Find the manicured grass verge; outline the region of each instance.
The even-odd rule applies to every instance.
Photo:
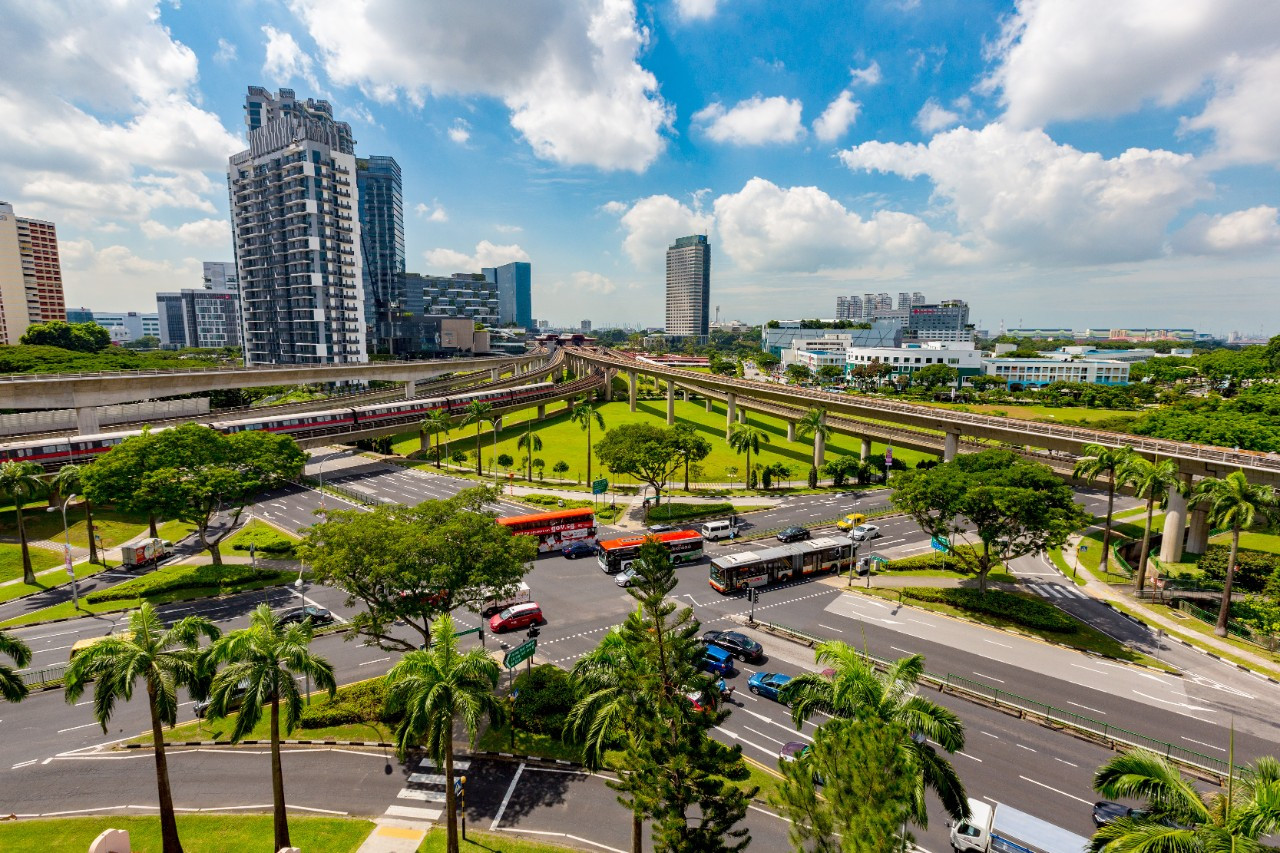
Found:
[[[1030,628],[991,614],[966,611],[954,606],[937,602],[910,600],[911,604],[928,610],[962,618],[992,627],[1037,638],[1050,643],[1093,653],[1113,659],[1174,671],[1169,667],[1149,656],[1132,650],[1110,637],[1071,617],[1076,626],[1074,633],[1061,633]],[[855,586],[854,591],[891,600],[899,600],[899,590],[881,589],[859,590]]]
[[[477,741],[476,749],[487,751],[512,752],[519,754],[540,756],[553,759],[575,762],[581,762],[583,758],[582,748],[575,744],[566,743],[551,735],[517,729],[514,749],[511,745],[510,728],[506,725],[501,726],[490,726]]]
[[[1180,619],[1177,611],[1167,608],[1161,615],[1166,615],[1181,628],[1185,626],[1185,631],[1162,629],[1167,636],[1177,638],[1232,663],[1247,669],[1264,674],[1276,679],[1280,679],[1280,667],[1261,666],[1254,662],[1210,646],[1200,640],[1201,636],[1213,635],[1213,627],[1189,616]],[[1114,601],[1110,603],[1119,610],[1137,619],[1149,621],[1150,615],[1155,606],[1138,608],[1125,603]],[[1271,654],[1229,636],[1224,641],[1238,648],[1275,661],[1280,662],[1280,655]]]
[[[37,575],[37,585],[30,585],[19,583],[0,585],[0,602],[8,601],[23,596],[44,591],[68,583],[69,579],[63,570],[56,569],[49,574]],[[74,569],[77,579],[88,577],[104,570],[103,565],[84,562],[74,564]],[[61,565],[61,556],[57,562]]]
[[[1241,549],[1260,551],[1276,554],[1280,554],[1280,535],[1253,531],[1245,531],[1241,533],[1239,545]],[[1215,537],[1210,541],[1214,544],[1230,545],[1231,533],[1226,533]]]
[[[23,564],[20,544],[0,544],[0,582],[23,577]],[[57,552],[43,548],[29,545],[29,555],[34,573],[60,565],[62,561],[62,555]]]
[[[913,569],[900,571],[890,570],[875,571],[871,572],[871,577],[923,577],[952,578],[960,580],[976,580],[976,576],[955,571],[936,569]],[[1016,577],[1004,571],[992,571],[988,576],[988,580],[993,583],[999,583],[1016,584],[1018,581]]]
[[[1086,582],[1086,579],[1079,577],[1078,571],[1074,568],[1068,565],[1060,549],[1051,549],[1049,552],[1049,557],[1052,563],[1070,580],[1077,585],[1084,586]]]
[[[177,520],[170,520],[157,525],[157,534],[159,538],[176,543],[195,532],[195,527],[185,522]]]
[[[647,518],[648,523],[676,522],[715,516],[724,516],[770,508],[766,506],[746,506],[736,507],[730,502],[706,504],[696,504],[673,502],[662,504],[651,509]]]
[[[561,498],[555,495],[541,494],[528,494],[530,495],[513,496],[515,500],[526,503],[551,511],[558,509],[575,509],[593,506],[593,501],[585,499]],[[602,503],[597,500],[595,514],[598,522],[605,523],[610,523],[614,521],[626,511],[628,504],[616,505],[612,503]]]
[[[918,601],[944,604],[968,613],[999,617],[1018,626],[1061,634],[1072,634],[1079,623],[1059,610],[1038,597],[1030,594],[992,590],[982,592],[976,589],[956,588],[906,587],[901,590],[905,597]]]
[[[83,853],[103,830],[110,828],[128,830],[134,853],[158,853],[161,849],[159,818],[155,816],[138,817],[102,815],[90,817],[24,820],[0,824],[0,849],[10,853]],[[185,853],[225,853],[235,851],[270,853],[274,848],[272,815],[193,815],[179,813],[176,819]],[[357,850],[375,826],[371,821],[356,819],[289,816],[290,841],[302,850],[347,853]]]
[[[468,828],[467,840],[462,840],[459,836],[459,850],[474,853],[562,853],[566,851],[580,852],[582,848],[565,846],[539,841],[531,841],[512,835],[484,833]],[[418,849],[418,853],[445,853],[447,841],[447,832],[443,826],[438,826],[428,833],[422,844]]]
[[[93,513],[95,533],[100,536],[105,547],[113,547],[143,532],[148,524],[145,516],[123,513],[113,509],[95,507]],[[63,521],[61,512],[47,512],[43,502],[27,505],[24,509],[24,525],[29,541],[44,539],[59,542],[63,541]],[[67,516],[69,534],[73,546],[88,548],[87,525],[82,507],[73,503],[68,509]],[[0,513],[0,535],[8,542],[17,542],[16,514],[11,510]]]
[[[225,554],[236,552],[250,553],[250,545],[256,546],[256,555],[261,558],[284,559],[294,558],[294,546],[300,541],[298,537],[283,532],[259,519],[250,519],[247,523],[221,543],[221,551]]]

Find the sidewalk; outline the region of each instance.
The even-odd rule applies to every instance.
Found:
[[[1139,613],[1142,621],[1170,635],[1218,656],[1226,655],[1244,661],[1263,675],[1280,669],[1277,663],[1258,654],[1223,641],[1215,635],[1206,635],[1189,629],[1178,621],[1167,617],[1140,601],[1116,591],[1112,586],[1097,579],[1080,563],[1077,548],[1080,540],[1080,536],[1073,536],[1063,548],[1063,556],[1066,562],[1079,570],[1079,576],[1085,580],[1084,588],[1093,596],[1103,602],[1121,606]]]

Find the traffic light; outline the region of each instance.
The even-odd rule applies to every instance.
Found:
[[[534,626],[529,628],[527,635],[528,639],[533,639],[537,638],[540,634],[540,627]]]

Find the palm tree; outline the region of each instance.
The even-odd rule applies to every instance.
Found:
[[[435,436],[435,462],[437,469],[441,468],[441,459],[440,434],[442,433],[447,436],[453,423],[453,419],[445,409],[437,409],[426,415],[419,425],[420,441],[420,451],[425,452],[428,433]]]
[[[492,452],[491,456],[496,458],[497,454],[497,446],[499,438],[500,427],[503,416],[498,414],[491,413],[486,420],[491,424],[492,438]],[[492,459],[491,461],[491,471],[492,469]]]
[[[50,485],[52,489],[61,495],[81,495],[84,505],[90,554],[89,559],[90,564],[98,562],[98,557],[92,513],[92,505],[88,497],[84,495],[84,488],[81,476],[82,466],[75,464],[66,464],[60,468],[50,480]]]
[[[808,672],[789,681],[778,698],[792,707],[792,718],[798,728],[815,713],[870,723],[896,723],[904,733],[900,748],[902,763],[915,780],[910,820],[927,829],[926,791],[934,791],[953,820],[968,817],[968,804],[963,784],[950,762],[936,753],[929,740],[936,742],[949,754],[963,749],[965,740],[962,722],[952,711],[916,694],[916,687],[924,669],[924,657],[915,655],[899,659],[884,672],[878,672],[870,660],[845,643],[831,641],[816,646],[816,661],[835,670],[830,677]]]
[[[1238,470],[1222,478],[1205,478],[1196,485],[1191,501],[1192,506],[1207,504],[1210,525],[1216,527],[1230,527],[1232,537],[1221,605],[1215,632],[1219,636],[1226,637],[1230,611],[1232,587],[1241,530],[1249,528],[1258,520],[1277,517],[1280,513],[1275,492],[1270,487],[1250,484],[1242,471]]]
[[[1115,755],[1095,772],[1094,789],[1107,798],[1130,797],[1145,800],[1149,808],[1145,814],[1120,818],[1097,829],[1089,849],[1098,853],[1139,853],[1143,851],[1257,851],[1273,849],[1259,844],[1259,839],[1280,830],[1280,762],[1266,756],[1243,770],[1241,778],[1230,777],[1225,790],[1201,795],[1194,780],[1183,776],[1169,759],[1142,749]]]
[[[1172,458],[1154,462],[1134,454],[1121,468],[1118,474],[1121,480],[1132,484],[1136,496],[1147,500],[1145,525],[1136,580],[1136,588],[1139,593],[1144,589],[1154,508],[1158,501],[1164,507],[1171,489],[1184,490],[1176,462]],[[1166,531],[1164,535],[1181,535],[1181,531]]]
[[[517,441],[517,449],[526,449],[527,475],[531,483],[533,479],[533,453],[543,450],[543,441],[531,430],[535,420],[531,419],[526,422],[526,430]]]
[[[591,426],[593,420],[601,430],[605,429],[605,421],[593,402],[586,396],[582,396],[575,401],[570,411],[570,422],[579,424],[581,429],[585,430],[587,435],[587,482],[589,485],[592,481],[591,467],[592,463]]]
[[[78,654],[69,665],[64,676],[66,702],[74,705],[90,682],[94,682],[93,714],[106,733],[117,700],[131,700],[136,681],[144,681],[151,721],[158,792],[163,853],[182,853],[177,829],[164,744],[163,725],[175,725],[178,704],[177,687],[199,681],[200,637],[217,640],[220,630],[204,617],[188,616],[168,628],[149,602],[144,602],[139,609],[131,613],[128,626],[122,633],[104,638]]]
[[[21,702],[28,694],[28,688],[15,669],[6,665],[0,665],[0,696],[9,702]],[[16,637],[0,632],[0,654],[11,658],[17,668],[25,667],[30,664],[32,653],[28,646]]]
[[[825,443],[831,433],[831,429],[826,423],[826,410],[819,408],[810,408],[796,421],[796,434],[800,437],[814,436],[814,447],[813,464],[815,468],[820,468],[823,464],[825,452]]]
[[[754,452],[758,454],[762,443],[767,444],[771,442],[768,434],[761,429],[752,425],[743,423],[738,423],[731,426],[728,442],[729,446],[738,453],[746,452],[746,476],[749,484],[751,473],[751,453]]]
[[[242,705],[231,736],[233,742],[241,740],[260,722],[264,705],[270,705],[271,767],[273,795],[275,849],[290,847],[280,754],[280,712],[283,699],[285,731],[291,734],[302,716],[303,699],[298,689],[296,676],[305,675],[332,698],[337,690],[332,665],[309,650],[313,634],[310,620],[285,626],[279,623],[269,604],[263,603],[251,614],[249,627],[229,633],[212,644],[206,656],[206,667],[226,666],[211,683],[209,714],[214,717],[225,716],[235,695],[244,687]]]
[[[407,752],[421,744],[437,763],[444,768],[446,803],[447,853],[458,853],[457,820],[454,793],[453,729],[456,717],[461,716],[471,744],[475,744],[481,719],[487,715],[494,724],[503,719],[504,707],[494,694],[499,678],[499,665],[480,648],[460,655],[451,616],[444,614],[432,626],[432,643],[428,650],[407,652],[385,677],[388,688],[387,708],[391,713],[403,711],[404,716],[395,733],[398,755],[403,759]]]
[[[32,567],[23,514],[23,507],[27,500],[43,489],[45,484],[41,479],[44,470],[39,464],[32,462],[7,461],[0,465],[0,493],[12,499],[15,506],[16,518],[20,541],[23,569],[23,582],[31,586],[37,583]]]
[[[1118,472],[1123,470],[1124,465],[1134,455],[1131,447],[1112,448],[1097,444],[1088,444],[1083,448],[1085,455],[1079,458],[1073,470],[1074,476],[1084,479],[1091,484],[1104,473],[1108,478],[1108,500],[1101,558],[1101,571],[1104,575],[1108,572],[1110,543],[1112,535],[1112,523],[1115,493],[1118,486],[1124,483],[1118,477]]]
[[[460,426],[465,427],[474,424],[476,428],[475,440],[476,444],[476,475],[482,474],[480,424],[490,419],[493,407],[489,402],[473,401],[464,408]]]

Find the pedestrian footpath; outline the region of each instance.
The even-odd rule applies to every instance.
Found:
[[[411,853],[416,850],[429,830],[442,817],[446,798],[446,776],[431,758],[419,760],[416,771],[408,776],[405,786],[397,794],[397,802],[389,805],[384,814],[375,820],[376,828],[356,853]],[[454,759],[455,772],[469,770],[470,764],[468,759]]]

